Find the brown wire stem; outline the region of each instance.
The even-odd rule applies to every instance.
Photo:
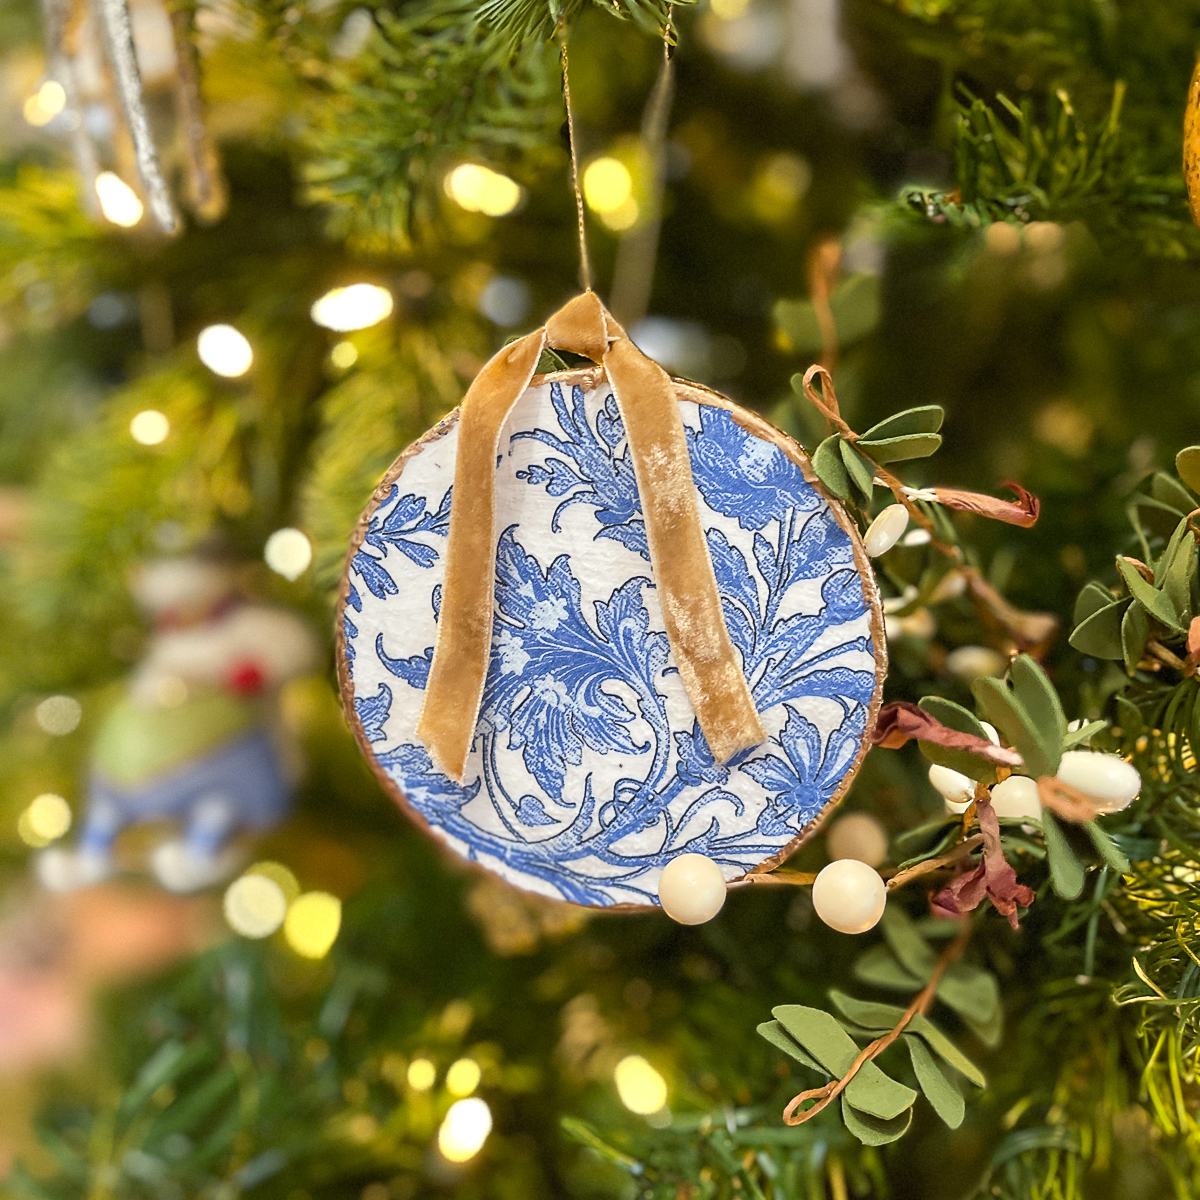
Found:
[[[587,244],[584,205],[580,182],[575,128],[569,78],[569,62],[566,27],[560,28],[561,44],[561,58],[564,101],[567,120],[572,187],[576,206],[580,259],[580,281],[585,291],[592,291],[592,273]]]
[[[984,839],[981,833],[966,838],[953,849],[942,855],[919,862],[908,868],[897,872],[887,879],[887,887],[889,891],[898,889],[914,879],[951,865],[959,861],[981,845]]]
[[[971,925],[964,919],[959,933],[943,952],[935,966],[930,979],[913,1000],[893,1029],[870,1043],[859,1053],[844,1076],[815,1089],[810,1089],[795,1096],[784,1109],[783,1120],[786,1125],[794,1126],[804,1123],[821,1111],[845,1090],[864,1064],[872,1060],[894,1043],[916,1015],[925,1015],[932,1005],[939,984],[948,966],[962,954],[970,938]],[[817,1101],[811,1107],[798,1112],[799,1107],[810,1100]]]

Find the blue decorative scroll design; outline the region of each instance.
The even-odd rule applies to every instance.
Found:
[[[875,683],[873,671],[852,669],[835,661],[852,649],[873,653],[869,635],[818,638],[864,615],[866,604],[849,537],[802,473],[778,448],[747,431],[722,407],[699,405],[701,430],[687,429],[694,476],[705,505],[752,533],[753,571],[744,552],[715,527],[707,535],[728,626],[761,713],[782,705],[787,717],[777,738],[717,765],[696,722],[689,731],[671,730],[661,681],[669,668],[666,634],[651,630],[644,592],[650,581],[644,525],[620,415],[610,394],[590,423],[581,389],[550,389],[559,430],[533,429],[512,436],[541,443],[546,453],[517,477],[558,499],[553,528],[569,506],[590,505],[599,528],[593,537],[614,539],[647,561],[647,573],[626,580],[586,612],[568,554],[544,567],[519,544],[515,525],[502,531],[497,547],[495,624],[490,664],[475,744],[483,766],[480,778],[461,786],[439,773],[417,743],[382,747],[376,757],[425,819],[455,840],[468,858],[489,857],[579,903],[613,904],[613,887],[655,903],[656,895],[637,878],[689,850],[740,867],[774,855],[828,803],[857,756]],[[374,514],[350,572],[379,600],[399,592],[384,560],[390,547],[427,569],[438,552],[417,534],[445,535],[450,491],[436,504],[394,488]],[[582,764],[585,750],[621,756],[630,769],[602,796],[588,773],[580,796],[563,794],[567,769]],[[746,802],[728,788],[736,770],[753,778],[768,795],[753,827],[723,828],[715,805],[744,819]],[[390,657],[380,633],[373,651],[388,674],[423,690],[432,656]],[[368,740],[383,742],[392,691],[384,685],[355,703]],[[824,736],[795,706],[816,696],[837,702],[843,719]],[[518,752],[540,795],[510,785],[496,752],[502,745]],[[786,613],[789,590],[815,582],[822,600],[818,611]],[[485,828],[465,810],[484,788],[496,819]],[[671,812],[673,804],[686,789],[700,789],[682,812]],[[641,833],[654,850],[619,845]],[[358,631],[347,618],[347,654]],[[362,610],[353,586],[348,609]]]

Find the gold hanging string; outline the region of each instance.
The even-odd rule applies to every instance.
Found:
[[[641,137],[650,164],[651,180],[646,212],[642,221],[620,239],[614,271],[610,302],[615,317],[625,326],[633,325],[645,316],[652,288],[661,228],[663,194],[666,180],[665,143],[674,90],[672,46],[673,42],[673,5],[669,5],[663,31],[662,57],[657,78],[646,105],[642,122]]]
[[[586,234],[584,202],[580,182],[574,119],[569,80],[569,60],[567,42],[567,31],[564,25],[560,30],[561,42],[561,58],[564,100],[567,120],[572,188],[576,206],[580,259],[580,281],[584,291],[591,291],[593,284]]]

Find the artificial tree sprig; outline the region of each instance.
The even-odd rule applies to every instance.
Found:
[[[890,1031],[875,1039],[862,1049],[842,1076],[821,1087],[801,1092],[790,1101],[783,1112],[783,1122],[791,1127],[801,1124],[818,1114],[847,1088],[867,1063],[873,1060],[896,1041],[917,1016],[925,1016],[931,1008],[942,978],[950,964],[961,956],[971,937],[971,924],[964,918],[960,931],[939,957],[929,980],[905,1010],[900,1018]],[[806,1110],[799,1107],[811,1099],[817,1101]]]

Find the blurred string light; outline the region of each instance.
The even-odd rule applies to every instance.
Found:
[[[347,370],[354,365],[358,358],[358,351],[354,343],[348,340],[338,341],[330,350],[330,362],[337,368],[341,370]]]
[[[341,925],[341,901],[329,893],[315,891],[301,894],[288,908],[284,924],[284,936],[291,949],[303,958],[321,959],[328,953],[335,941]]]
[[[710,11],[717,19],[725,21],[735,20],[743,15],[749,6],[749,0],[710,0],[709,7]]]
[[[394,302],[392,295],[386,288],[366,283],[359,283],[344,287],[334,288],[318,299],[311,307],[310,314],[315,323],[336,332],[347,332],[364,329],[379,323],[393,312]]]
[[[63,111],[66,103],[66,94],[61,84],[54,80],[47,80],[41,86],[38,91],[26,99],[23,106],[23,116],[27,123],[36,127],[45,126]]]
[[[427,1091],[432,1088],[436,1080],[436,1068],[433,1062],[426,1058],[416,1058],[409,1064],[406,1074],[406,1079],[409,1087],[416,1091]]]
[[[311,543],[307,537],[300,529],[288,527],[274,531],[268,538],[264,547],[264,559],[269,568],[290,581],[297,579],[311,564],[313,555]]]
[[[102,215],[111,223],[123,228],[131,228],[139,223],[144,213],[142,202],[132,188],[113,172],[103,171],[98,174],[94,184]]]
[[[225,890],[223,909],[226,920],[234,931],[248,938],[266,938],[280,928],[288,912],[288,902],[283,890],[276,881],[262,874],[246,873],[236,880]]]
[[[522,197],[522,188],[509,177],[477,163],[461,163],[445,175],[444,186],[447,195],[463,209],[493,217],[505,216],[515,210]]]
[[[253,350],[247,338],[230,324],[214,324],[203,329],[197,337],[197,351],[202,363],[216,374],[226,378],[236,378],[245,374],[253,363]]]
[[[641,1055],[631,1055],[622,1059],[615,1068],[614,1079],[621,1102],[632,1112],[642,1115],[653,1115],[665,1107],[668,1094],[666,1082],[662,1075]]]
[[[585,198],[589,206],[609,229],[619,231],[632,227],[638,219],[639,209],[636,201],[633,197],[633,178],[627,166],[618,159],[610,156],[594,159],[583,172],[582,184]]]
[[[82,715],[82,707],[77,699],[65,695],[50,696],[38,704],[34,713],[36,722],[43,731],[55,736],[64,736],[74,731],[79,725]]]
[[[486,1101],[478,1097],[469,1097],[457,1101],[450,1107],[438,1131],[438,1148],[444,1158],[453,1163],[463,1163],[475,1156],[482,1148],[492,1128],[492,1115]]]
[[[459,1097],[465,1097],[471,1095],[479,1085],[481,1078],[481,1068],[475,1061],[469,1058],[462,1058],[454,1062],[447,1071],[446,1082],[447,1090],[452,1094]]]
[[[137,443],[148,446],[161,444],[169,435],[170,425],[168,418],[161,411],[148,409],[136,414],[130,421],[130,434]]]
[[[256,875],[265,877],[277,884],[284,895],[288,905],[300,895],[301,889],[299,883],[294,873],[286,866],[278,862],[268,860],[259,862],[248,868],[243,874],[252,876]]]
[[[18,818],[18,834],[25,843],[34,847],[43,847],[63,836],[71,827],[72,817],[70,806],[62,796],[52,793],[44,793],[34,798]]]

